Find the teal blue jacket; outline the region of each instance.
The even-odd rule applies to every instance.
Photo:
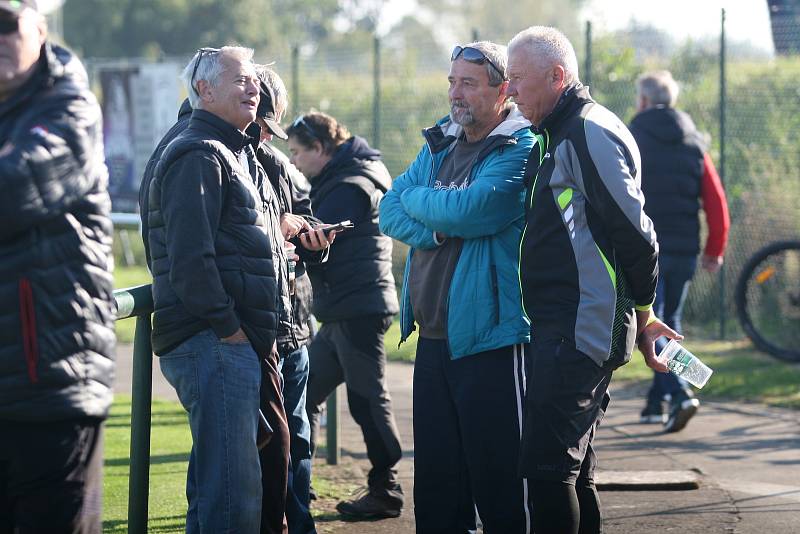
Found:
[[[530,324],[522,309],[518,265],[520,237],[524,223],[524,195],[523,176],[527,159],[535,140],[528,123],[514,107],[505,120],[489,136],[471,171],[467,188],[459,190],[437,190],[432,187],[443,160],[463,130],[447,117],[423,132],[426,142],[416,159],[405,172],[396,178],[380,203],[380,227],[382,232],[411,246],[405,267],[401,311],[401,344],[415,328],[408,286],[409,270],[414,249],[435,249],[434,232],[464,239],[463,248],[452,278],[447,305],[447,342],[453,359],[530,341]]]

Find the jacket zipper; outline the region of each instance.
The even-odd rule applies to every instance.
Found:
[[[26,277],[19,280],[19,295],[23,345],[29,379],[33,384],[39,381],[37,369],[39,354],[38,348],[36,326],[34,304],[32,288],[30,282]]]
[[[539,173],[542,163],[549,148],[549,132],[545,128],[544,135],[536,135],[537,143],[539,147],[540,158],[539,159],[539,166],[531,188],[531,196],[528,209],[532,211],[536,184],[537,185]],[[526,216],[526,220],[521,237],[519,246],[518,275],[520,290],[521,305],[523,312],[530,322],[530,316],[525,308],[524,300],[524,295],[521,277],[522,263],[521,265],[522,257],[523,245],[528,225],[528,221]]]

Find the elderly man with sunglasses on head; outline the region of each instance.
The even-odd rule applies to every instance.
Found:
[[[166,147],[156,165],[148,193],[148,226],[149,266],[154,278],[153,349],[160,358],[161,369],[188,413],[193,442],[187,479],[187,532],[260,532],[262,490],[257,439],[261,378],[260,360],[277,367],[276,339],[286,280],[286,263],[278,210],[261,196],[271,188],[258,188],[262,172],[253,152],[254,139],[244,132],[255,119],[259,100],[259,83],[250,49],[236,47],[198,50],[181,75],[193,110],[185,128]]]
[[[103,426],[111,402],[114,365],[114,313],[112,292],[110,199],[107,192],[108,176],[103,157],[101,112],[79,59],[69,51],[47,40],[45,14],[36,0],[0,0],[0,231],[0,453],[0,533],[62,532],[99,533],[101,529]]]
[[[476,530],[475,507],[487,532],[529,533],[531,516],[527,501],[527,482],[517,476],[525,367],[523,345],[530,341],[530,326],[522,310],[518,274],[518,247],[524,221],[524,167],[534,141],[529,123],[506,97],[506,72],[507,56],[505,47],[487,41],[454,48],[449,75],[450,115],[423,132],[426,143],[411,166],[395,180],[381,203],[381,231],[412,246],[406,263],[401,314],[402,340],[408,338],[416,322],[420,329],[414,373],[414,496],[417,533],[468,533]]]

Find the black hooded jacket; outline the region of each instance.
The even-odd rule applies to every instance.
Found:
[[[316,177],[312,178],[310,196],[314,212],[327,223],[337,223],[339,220],[325,220],[325,213],[348,214],[355,227],[338,235],[331,248],[328,262],[321,264],[308,266],[314,292],[313,314],[322,322],[344,320],[371,315],[393,315],[399,311],[394,279],[392,273],[392,240],[380,231],[378,223],[378,206],[383,195],[391,186],[391,176],[380,158],[380,152],[371,148],[362,137],[353,137],[338,147],[333,157]],[[338,193],[344,190],[355,191],[359,206],[365,206],[363,210],[355,206],[333,206]]]
[[[691,118],[685,113],[673,108],[658,107],[646,110],[636,115],[629,127],[640,149],[642,165],[642,188],[645,198],[645,211],[653,221],[662,253],[681,255],[695,255],[700,251],[699,222],[700,199],[701,195],[705,146]]]
[[[46,43],[33,77],[0,105],[0,292],[0,420],[47,421],[105,417],[111,402],[115,346],[111,264],[112,225],[109,218],[108,173],[104,162],[101,109],[89,88],[85,69],[70,51]]]

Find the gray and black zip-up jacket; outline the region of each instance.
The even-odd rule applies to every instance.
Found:
[[[564,93],[553,111],[534,132],[540,140],[531,153],[526,171],[526,225],[521,242],[520,275],[525,310],[531,321],[534,339],[562,338],[570,341],[598,365],[616,368],[629,360],[635,344],[636,324],[634,308],[646,310],[652,305],[656,291],[658,246],[652,222],[643,211],[644,201],[640,186],[640,155],[634,139],[624,124],[612,113],[592,100],[586,87],[577,85]]]

